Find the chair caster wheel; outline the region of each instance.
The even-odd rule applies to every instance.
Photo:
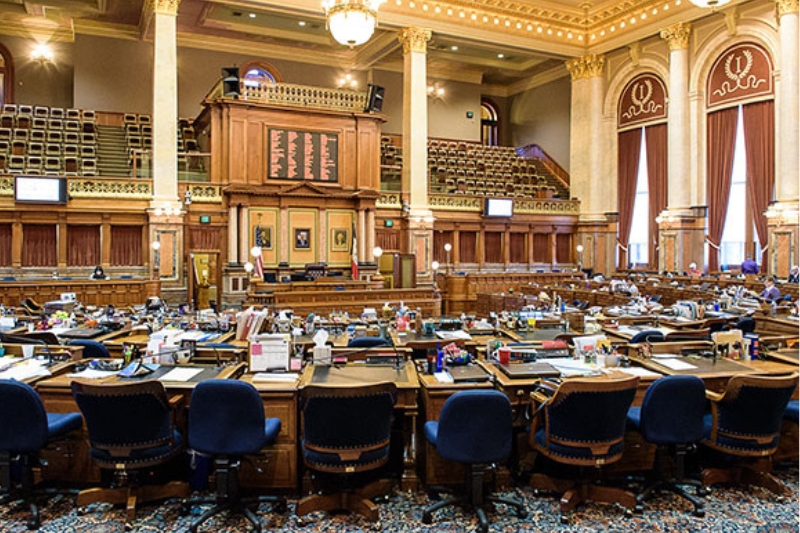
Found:
[[[133,525],[129,523],[125,523],[124,527],[125,531],[132,531],[133,529]]]
[[[694,516],[700,518],[706,517],[705,516],[705,511],[702,509],[696,509],[693,513]]]
[[[625,518],[632,518],[634,513],[634,511],[630,509],[626,509],[624,514]]]
[[[430,525],[432,522],[432,518],[430,514],[428,513],[423,513],[422,519],[421,520],[423,524]]]
[[[564,525],[568,525],[569,523],[569,518],[566,516],[562,515],[561,517],[560,515],[560,523]]]
[[[81,516],[82,516],[86,515],[88,511],[86,507],[79,507],[77,510],[77,514]]]
[[[28,520],[26,525],[28,530],[38,530],[40,526],[39,521],[37,520],[32,519]]]
[[[191,510],[191,506],[185,503],[180,505],[179,514],[181,516],[185,516],[189,514]]]
[[[644,510],[644,506],[641,504],[637,503],[633,510],[633,513],[638,514],[643,514]]]
[[[711,493],[710,487],[704,486],[699,486],[701,487],[697,487],[696,492],[697,495],[702,497],[707,495]]]
[[[528,515],[527,511],[523,509],[519,509],[516,514],[518,518],[523,519],[525,519]]]

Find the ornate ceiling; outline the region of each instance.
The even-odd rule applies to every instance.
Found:
[[[326,30],[320,0],[181,0],[178,16],[178,39],[181,46],[212,49],[354,69],[378,68],[402,71],[402,50],[396,38],[398,29],[409,26],[430,28],[434,34],[429,46],[429,72],[442,78],[494,85],[514,92],[533,77],[564,76],[564,60],[590,53],[602,53],[658,34],[659,30],[674,23],[721,15],[694,6],[687,0],[601,0],[593,2],[574,0],[548,1],[520,0],[387,0],[380,8],[378,30],[367,44],[352,50],[335,43]],[[0,0],[0,33],[49,39],[71,40],[78,34],[149,40],[152,33],[152,2],[163,0]],[[736,9],[744,0],[735,1],[724,9]]]

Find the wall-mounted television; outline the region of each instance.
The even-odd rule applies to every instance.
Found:
[[[513,199],[507,198],[486,198],[485,201],[484,212],[484,216],[491,217],[511,217],[513,214]]]
[[[50,203],[65,204],[67,201],[67,182],[66,178],[60,177],[50,177],[16,176],[15,181],[15,202],[43,203]]]

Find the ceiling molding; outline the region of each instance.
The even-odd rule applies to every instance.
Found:
[[[353,68],[359,70],[366,70],[373,67],[401,48],[402,46],[395,32],[386,31],[381,33],[356,50],[356,56]]]
[[[559,79],[570,76],[564,63],[534,75],[529,78],[516,82],[507,86],[508,96],[512,96],[525,91],[533,89]]]
[[[76,34],[96,36],[129,40],[140,40],[140,33],[138,28],[133,26],[120,24],[114,24],[84,19],[75,19],[74,23],[74,30]]]
[[[0,34],[17,37],[28,38],[38,38],[50,42],[74,42],[75,31],[73,29],[72,25],[64,25],[43,17],[15,16],[10,16],[0,13]]]

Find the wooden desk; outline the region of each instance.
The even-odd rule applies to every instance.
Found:
[[[798,348],[787,349],[782,349],[770,351],[765,351],[763,352],[767,359],[779,361],[791,365],[799,366],[800,362],[800,356]]]
[[[677,330],[670,327],[658,326],[643,326],[620,326],[616,328],[606,327],[602,327],[602,332],[610,337],[629,341],[637,334],[644,331],[657,331],[661,333],[665,336],[670,333],[675,333]]]
[[[397,401],[394,409],[402,411],[403,449],[403,470],[401,476],[401,491],[417,490],[419,481],[416,471],[416,421],[418,412],[417,393],[420,386],[414,366],[408,362],[398,369],[391,365],[370,365],[355,363],[338,366],[322,366],[308,365],[302,373],[299,385],[299,389],[312,384],[323,384],[329,386],[343,387],[388,381],[394,382],[397,387]]]
[[[43,473],[44,477],[54,480],[84,483],[98,483],[100,479],[100,470],[90,458],[88,434],[84,423],[81,437],[74,442],[68,442],[66,452],[61,449],[44,449],[41,457],[49,462],[49,466]],[[72,395],[71,382],[77,379],[85,383],[100,384],[111,384],[124,382],[156,379],[161,372],[137,378],[121,378],[115,375],[106,378],[91,380],[69,377],[69,373],[74,372],[76,363],[73,362],[58,375],[38,381],[35,387],[42,399],[47,412],[57,413],[80,412]],[[244,370],[244,364],[221,367],[204,367],[204,371],[191,381],[185,382],[163,382],[169,396],[179,394],[185,397],[184,407],[188,408],[191,393],[195,384],[204,379],[216,378],[221,379],[236,379]],[[186,437],[186,412],[180,413],[176,425]]]
[[[253,381],[254,374],[250,373],[241,376],[241,380],[253,384],[261,396],[266,418],[279,418],[281,422],[281,429],[275,443],[255,456],[253,461],[243,461],[240,473],[240,480],[243,487],[256,488],[285,489],[296,492],[298,488],[298,401],[298,391],[299,379],[291,382],[281,381]],[[259,467],[264,472],[258,472]]]
[[[21,281],[0,283],[0,301],[7,307],[17,306],[23,299],[30,298],[41,304],[45,302],[59,300],[62,293],[71,292],[76,294],[77,300],[86,305],[94,305],[98,306],[113,305],[120,307],[125,307],[144,303],[149,296],[160,296],[160,281],[144,279],[80,280],[62,280],[44,280],[33,282],[27,282]]]

